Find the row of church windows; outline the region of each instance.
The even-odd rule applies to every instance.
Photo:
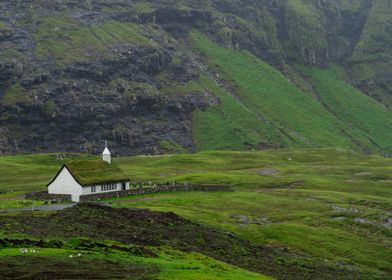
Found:
[[[117,184],[113,183],[108,183],[110,184],[103,184],[102,187],[102,191],[115,190],[117,189]]]
[[[101,187],[101,191],[103,191],[116,190],[117,188],[117,184],[115,183],[110,183],[108,184],[103,184]],[[91,186],[91,192],[94,193],[97,191],[97,186]]]

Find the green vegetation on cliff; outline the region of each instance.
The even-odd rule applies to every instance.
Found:
[[[8,28],[6,24],[4,22],[0,21],[0,31],[5,30],[9,29]]]
[[[34,37],[37,43],[36,50],[37,55],[41,58],[46,58],[53,56],[56,60],[64,62],[84,61],[96,59],[96,56],[106,52],[108,48],[116,44],[127,43],[143,45],[153,45],[154,43],[142,35],[141,29],[148,29],[148,27],[143,27],[129,23],[123,23],[116,21],[108,21],[100,25],[84,26],[81,22],[63,17],[48,17],[41,19]]]
[[[7,106],[10,106],[18,104],[29,104],[32,102],[32,98],[31,98],[23,87],[18,83],[15,84],[9,88],[2,98],[2,103]]]
[[[390,74],[392,66],[392,16],[392,6],[389,0],[375,0],[371,10],[369,11],[368,18],[357,44],[349,60],[349,67],[352,77],[356,84],[360,86],[370,96],[382,102],[392,108],[392,79]]]
[[[325,60],[328,44],[325,30],[321,22],[321,16],[315,8],[311,5],[307,4],[302,0],[292,0],[287,2],[286,13],[286,23],[289,40],[284,43],[289,51],[288,54],[291,59],[298,60],[307,61],[313,64],[319,64]]]

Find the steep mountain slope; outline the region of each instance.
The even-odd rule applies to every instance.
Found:
[[[30,2],[15,0],[0,3],[0,153],[29,152],[63,150],[90,152],[99,152],[103,139],[108,139],[114,150],[121,154],[174,152],[186,150],[263,148],[268,147],[319,147],[332,146],[388,154],[392,153],[392,113],[388,108],[392,103],[390,83],[391,48],[390,15],[391,4],[385,0],[336,0],[325,2],[305,0],[199,1],[193,0],[173,1],[93,0],[85,2],[70,0],[34,0]],[[332,87],[335,73],[325,78],[332,68],[321,69],[331,64],[339,65],[338,84]],[[384,103],[373,102],[366,94]],[[351,84],[363,91],[359,93]]]
[[[218,46],[199,34],[192,34],[192,40],[198,49],[206,55],[210,64],[214,66],[223,76],[224,80],[232,81],[236,87],[235,94],[238,101],[251,111],[260,116],[258,124],[265,129],[257,137],[258,142],[248,144],[255,146],[261,143],[278,143],[289,147],[308,146],[336,146],[363,150],[380,151],[389,149],[392,126],[392,112],[385,110],[381,105],[355,90],[348,85],[334,77],[334,73],[328,76],[324,75],[325,70],[311,69],[309,74],[314,74],[316,78],[314,82],[316,89],[320,94],[320,102],[310,97],[291,84],[284,76],[270,66],[262,62],[249,53],[229,50]],[[196,133],[203,136],[206,131],[212,131],[216,125],[212,123],[211,127],[204,127]],[[241,133],[232,139],[242,138]],[[226,123],[230,123],[230,119],[226,119]]]
[[[345,73],[338,67],[331,66],[325,69],[309,69],[306,71],[311,78],[318,98],[325,108],[339,119],[348,124],[351,128],[361,130],[365,134],[365,139],[360,140],[364,143],[371,143],[379,147],[388,147],[391,135],[390,131],[392,124],[390,117],[390,111],[385,110],[380,105],[372,99],[351,87],[351,86],[344,82]],[[359,138],[356,138],[358,142]]]

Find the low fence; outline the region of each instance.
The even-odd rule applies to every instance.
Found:
[[[192,185],[194,184],[182,185],[177,184],[175,185],[158,185],[153,187],[133,189],[127,190],[102,193],[93,194],[85,195],[80,196],[80,202],[91,201],[100,199],[104,199],[114,197],[122,197],[138,195],[149,194],[163,192],[188,191],[206,191],[204,192],[213,191],[231,191],[230,186],[224,185]]]
[[[28,200],[35,200],[54,201],[71,201],[71,195],[63,194],[50,194],[46,191],[37,191],[39,192],[34,192],[25,194],[25,199]]]
[[[177,184],[173,185],[156,185],[152,187],[137,188],[133,188],[128,190],[100,193],[85,195],[80,195],[80,202],[92,201],[96,200],[109,198],[116,197],[122,197],[165,192],[188,191],[231,191],[231,187],[227,185],[214,185],[182,184]],[[46,191],[39,191],[25,194],[25,199],[37,200],[52,201],[71,201],[71,195],[55,194],[50,194]]]

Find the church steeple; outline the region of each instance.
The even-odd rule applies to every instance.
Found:
[[[107,140],[105,140],[105,148],[102,154],[102,160],[108,162],[110,165],[111,163],[111,155],[109,149],[107,147]]]

